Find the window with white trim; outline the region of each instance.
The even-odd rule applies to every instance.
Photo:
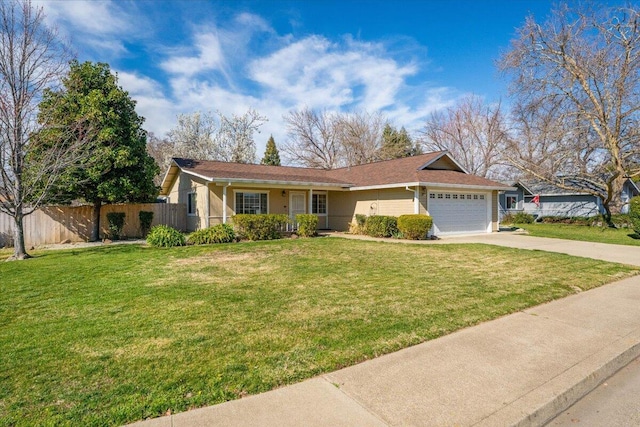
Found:
[[[312,196],[312,214],[325,215],[327,214],[327,194],[321,193],[314,193]]]
[[[506,198],[506,208],[510,210],[514,210],[518,208],[518,199],[517,195],[507,195]]]
[[[196,193],[194,192],[190,192],[192,193],[188,193],[187,204],[187,214],[190,215],[196,215]]]
[[[265,192],[243,192],[239,191],[235,193],[235,214],[264,214],[268,213],[268,194]]]

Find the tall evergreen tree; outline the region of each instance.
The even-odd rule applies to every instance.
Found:
[[[379,153],[379,157],[384,160],[387,160],[412,156],[417,155],[422,153],[421,147],[418,143],[414,143],[404,127],[399,131],[387,123],[382,134],[383,143]]]
[[[265,153],[263,158],[261,164],[266,165],[281,166],[281,161],[277,147],[274,140],[272,134],[267,142]]]
[[[40,106],[40,117],[56,124],[58,129],[65,129],[80,121],[84,122],[92,129],[91,154],[78,165],[67,170],[58,188],[57,197],[67,201],[78,199],[94,204],[91,240],[99,239],[101,206],[105,203],[132,202],[142,202],[154,200],[158,191],[152,180],[159,170],[155,161],[146,151],[146,133],[142,128],[143,119],[135,111],[135,102],[117,83],[117,77],[112,74],[108,64],[86,62],[81,64],[75,60],[71,62],[69,74],[63,79],[63,87],[57,91],[46,91]],[[67,138],[71,132],[53,132],[43,135],[40,142],[40,149],[46,150],[48,145],[59,143],[56,139]]]

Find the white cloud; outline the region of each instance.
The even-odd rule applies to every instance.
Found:
[[[334,108],[353,107],[374,111],[393,105],[398,91],[408,77],[417,73],[417,67],[412,64],[404,65],[384,55],[379,45],[350,42],[345,44],[333,43],[321,36],[312,36],[292,43],[265,57],[254,60],[250,66],[250,76],[267,90],[270,96],[279,98],[282,102],[297,106],[304,105],[314,108]]]
[[[117,34],[129,31],[133,28],[132,21],[119,8],[116,2],[110,1],[35,1],[34,4],[38,6],[42,6],[48,19],[56,22],[69,24],[74,28],[82,32],[94,35]]]
[[[199,22],[185,22],[184,27],[176,30],[188,33],[179,44],[166,45],[161,38],[163,21],[157,22],[141,13],[136,2],[96,1],[36,1],[43,6],[49,22],[55,24],[79,46],[94,53],[98,60],[116,62],[124,57],[130,65],[135,55],[143,55],[137,61],[141,68],[136,69],[118,64],[119,82],[137,102],[137,111],[146,118],[145,128],[161,136],[174,126],[177,114],[218,110],[225,114],[242,114],[252,107],[270,120],[262,126],[262,133],[255,136],[258,156],[262,155],[269,134],[273,134],[279,146],[286,140],[286,130],[282,117],[291,110],[306,107],[339,111],[361,110],[382,111],[397,127],[404,126],[410,131],[419,130],[428,113],[452,104],[459,93],[453,88],[430,87],[426,79],[423,61],[401,60],[394,47],[389,43],[355,40],[348,35],[336,40],[318,34],[297,38],[291,34],[278,34],[264,18],[251,13],[240,13],[219,23],[213,22],[208,15]],[[409,80],[421,78],[426,83],[411,85]],[[126,49],[136,43],[136,49]]]
[[[194,38],[194,47],[184,49],[186,50],[195,51],[193,55],[182,55],[172,57],[162,63],[161,67],[166,71],[173,74],[178,74],[186,76],[193,76],[202,72],[216,70],[222,71],[224,66],[224,58],[220,44],[219,37],[215,34],[211,32],[196,34]]]
[[[160,83],[148,77],[135,74],[124,71],[117,71],[118,83],[136,102],[136,112],[145,118],[145,123],[143,127],[161,137],[172,128],[178,111],[175,104],[164,94]]]
[[[112,1],[54,1],[36,0],[33,5],[43,8],[48,24],[57,29],[62,37],[69,40],[75,45],[87,46],[92,50],[113,55],[119,55],[125,53],[126,49],[123,39],[124,35],[132,37],[140,26],[140,22],[143,18],[136,16],[120,7],[123,3]]]

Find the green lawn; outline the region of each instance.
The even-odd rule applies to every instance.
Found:
[[[557,224],[543,224],[536,223],[532,224],[523,224],[518,226],[528,231],[531,236],[557,238],[574,240],[627,245],[640,246],[640,237],[632,229],[623,228],[593,227],[581,225]]]
[[[444,335],[455,330],[638,273],[631,267],[557,254],[480,245],[413,245],[318,238],[168,249],[122,245],[80,250],[35,252],[36,258],[19,262],[0,262],[0,425],[117,425],[163,414],[214,404],[298,381]]]

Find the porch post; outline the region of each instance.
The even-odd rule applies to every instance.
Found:
[[[312,203],[313,193],[313,189],[310,189],[309,192],[308,210],[308,212],[306,213],[311,214],[312,212]]]
[[[416,186],[414,190],[414,214],[419,214],[420,212],[420,203],[419,198],[420,186]]]
[[[222,220],[223,224],[226,224],[227,220],[227,189],[228,185],[224,185],[223,188],[222,213]]]

